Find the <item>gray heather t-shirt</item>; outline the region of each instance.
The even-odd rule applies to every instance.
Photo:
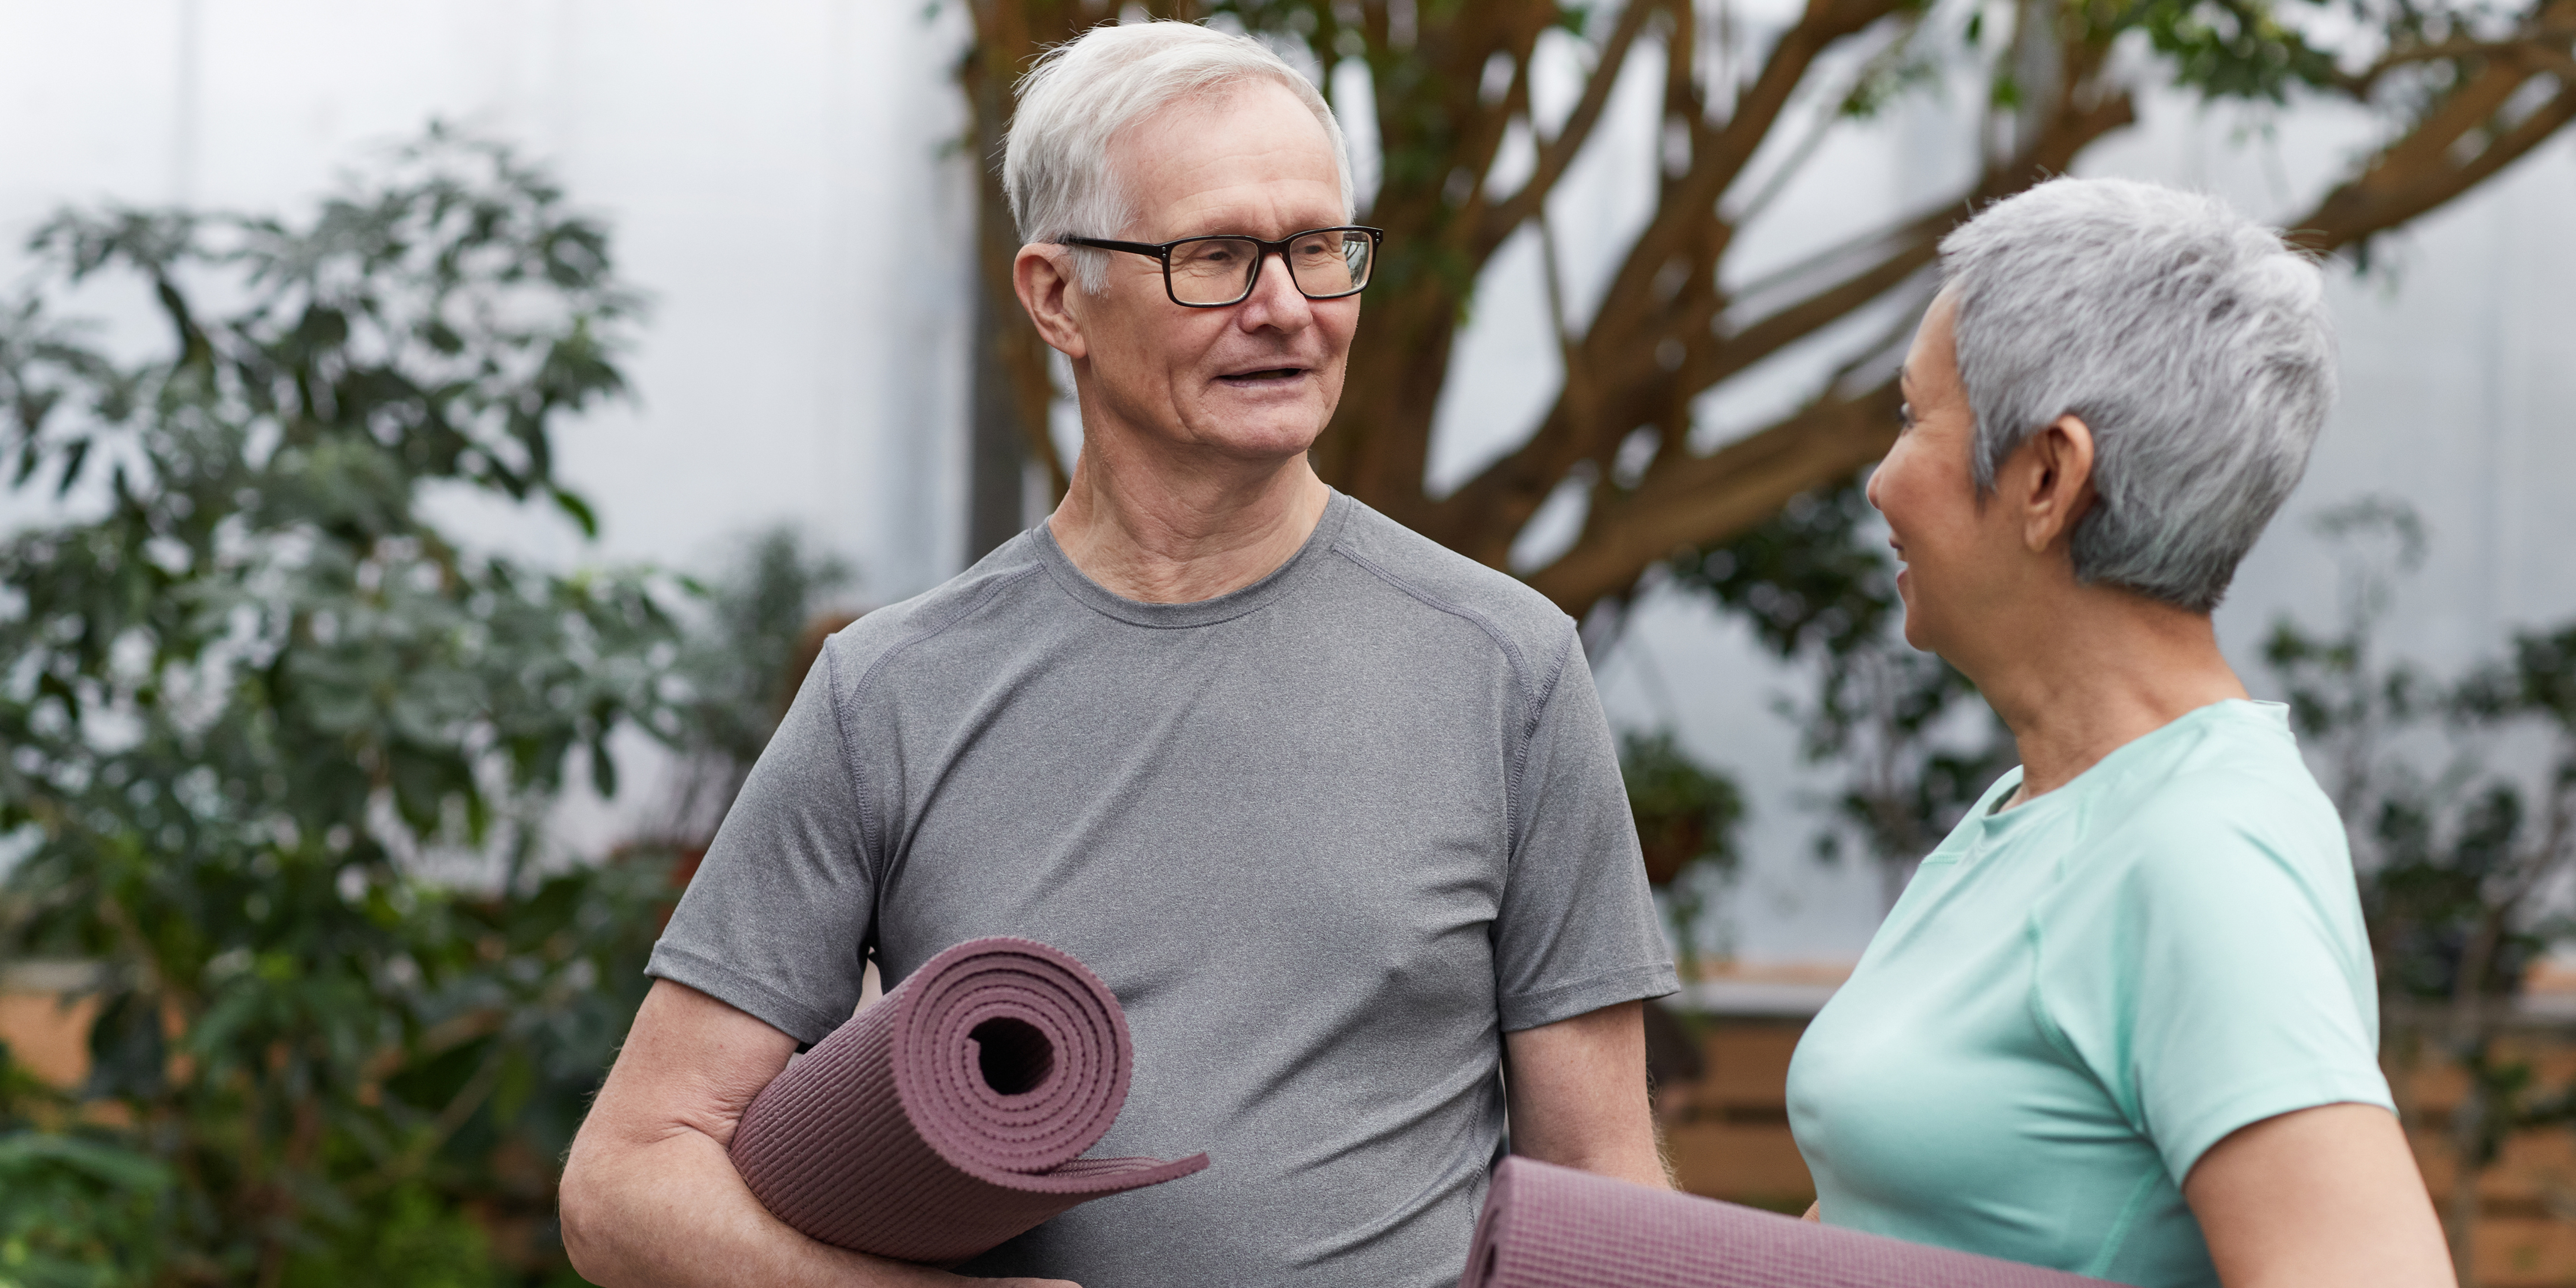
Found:
[[[1125,1108],[1094,1154],[1212,1157],[1204,1173],[1077,1207],[960,1269],[968,1275],[1044,1274],[1099,1288],[1313,1285],[1434,1288],[1458,1277],[1503,1128],[1499,1035],[1674,990],[1606,725],[1570,620],[1534,592],[1336,494],[1301,553],[1262,581],[1210,601],[1156,605],[1122,599],[1083,576],[1040,525],[929,594],[870,615],[833,637],[741,794],[652,957],[649,972],[716,996],[811,1044],[850,1017],[871,949],[891,987],[947,946],[982,935],[1024,935],[1072,952],[1116,991],[1132,1028],[1137,1059]]]

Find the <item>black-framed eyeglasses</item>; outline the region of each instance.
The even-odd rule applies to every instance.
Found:
[[[1154,258],[1162,264],[1167,293],[1174,303],[1195,308],[1227,307],[1249,298],[1266,257],[1276,253],[1287,267],[1294,285],[1308,299],[1325,300],[1355,295],[1366,286],[1383,230],[1364,226],[1338,226],[1300,232],[1276,241],[1233,235],[1197,236],[1156,244],[1078,237],[1063,237],[1061,244],[1136,254]]]

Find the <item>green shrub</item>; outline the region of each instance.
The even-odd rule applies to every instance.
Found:
[[[477,1284],[536,1281],[564,1273],[551,1226],[556,1164],[633,1011],[670,855],[567,866],[545,850],[541,816],[575,768],[613,791],[609,735],[627,725],[675,738],[673,586],[641,572],[548,573],[462,547],[423,512],[433,490],[545,504],[587,530],[591,511],[554,477],[548,434],[556,421],[622,389],[615,360],[636,304],[612,273],[605,230],[504,149],[436,132],[306,220],[114,209],[58,215],[32,242],[49,275],[0,315],[0,458],[20,493],[52,492],[60,517],[0,539],[0,847],[18,855],[0,890],[0,954],[88,959],[100,965],[89,1082],[50,1107],[18,1078],[0,1156],[0,1276],[29,1284]],[[158,307],[166,346],[141,358],[49,313],[44,299],[123,281]]]

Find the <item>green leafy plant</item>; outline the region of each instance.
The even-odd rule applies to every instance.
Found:
[[[41,1129],[21,1111],[41,1105],[56,1124],[63,1122],[61,1097],[8,1062],[5,1047],[0,1047],[0,1285],[9,1288],[107,1288],[137,1281],[168,1221],[173,1178],[167,1167],[104,1130]]]
[[[854,569],[833,554],[815,551],[796,529],[779,526],[753,535],[741,543],[725,573],[711,584],[698,587],[701,611],[673,664],[671,674],[683,687],[677,703],[685,719],[677,747],[681,759],[680,788],[670,794],[667,815],[653,825],[675,845],[694,850],[709,839],[779,722],[825,634],[856,618],[832,608],[856,580]]]
[[[1756,640],[1779,657],[1814,669],[1813,697],[1780,709],[1800,729],[1802,754],[1810,763],[1837,766],[1843,776],[1816,840],[1818,856],[1833,860],[1854,843],[1880,867],[1883,903],[1890,907],[1915,868],[1994,779],[2016,762],[2009,738],[1965,677],[1941,659],[1905,643],[1895,576],[1859,480],[1794,498],[1776,517],[1726,545],[1680,553],[1665,564],[1672,585],[1708,598],[1752,626]]]
[[[1740,790],[1727,775],[1699,763],[1679,746],[1671,730],[1625,733],[1620,744],[1621,769],[1649,880],[1662,897],[1685,978],[1695,978],[1698,955],[1710,930],[1704,923],[1735,872],[1739,857],[1736,834],[1746,812]]]
[[[2397,581],[2421,565],[2427,544],[2424,526],[2409,506],[2389,498],[2367,498],[2327,510],[2316,526],[2336,543],[2342,562],[2341,621],[2327,634],[2282,619],[2267,644],[2267,659],[2288,696],[2295,726],[2348,828],[2378,972],[2386,1059],[2413,1126],[2444,1139],[2456,1163],[2448,1191],[2437,1195],[2464,1283],[2473,1281],[2472,1243],[2480,1212],[2480,1178],[2515,1133],[2576,1122],[2576,1084],[2543,1086],[2534,1064],[2503,1041],[2529,963],[2576,932],[2553,893],[2576,868],[2576,624],[2513,635],[2501,656],[2446,682],[2380,654],[2378,636],[2393,606]],[[2429,1055],[2465,1073],[2465,1094],[2439,1123],[2426,1121],[2402,1076]]]
[[[616,358],[638,304],[612,273],[606,230],[506,149],[435,130],[305,220],[116,208],[62,213],[30,242],[45,272],[27,298],[0,310],[0,393],[10,485],[54,514],[0,541],[0,832],[22,851],[0,894],[0,952],[99,963],[90,1079],[50,1110],[18,1085],[2,1228],[56,1231],[10,1244],[106,1283],[481,1283],[562,1273],[549,1230],[555,1162],[633,1009],[666,869],[649,856],[607,867],[551,863],[538,816],[576,767],[613,792],[610,734],[631,725],[668,739],[683,728],[664,677],[680,646],[660,582],[640,572],[550,574],[461,547],[429,518],[439,490],[548,504],[587,532],[592,513],[555,475],[549,435],[558,421],[622,390]],[[49,298],[122,284],[139,287],[165,327],[158,349],[53,315]]]

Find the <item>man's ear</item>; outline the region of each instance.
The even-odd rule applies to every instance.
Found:
[[[1059,246],[1033,243],[1020,247],[1013,264],[1013,285],[1020,300],[1045,343],[1077,361],[1087,356],[1087,345],[1071,303],[1076,287],[1071,277],[1070,252]]]
[[[2095,442],[2089,427],[2078,416],[2064,415],[2031,435],[2024,445],[2028,463],[2016,481],[2020,495],[2024,545],[2035,554],[2057,543],[2070,539],[2074,526],[2096,500],[2093,478]]]

